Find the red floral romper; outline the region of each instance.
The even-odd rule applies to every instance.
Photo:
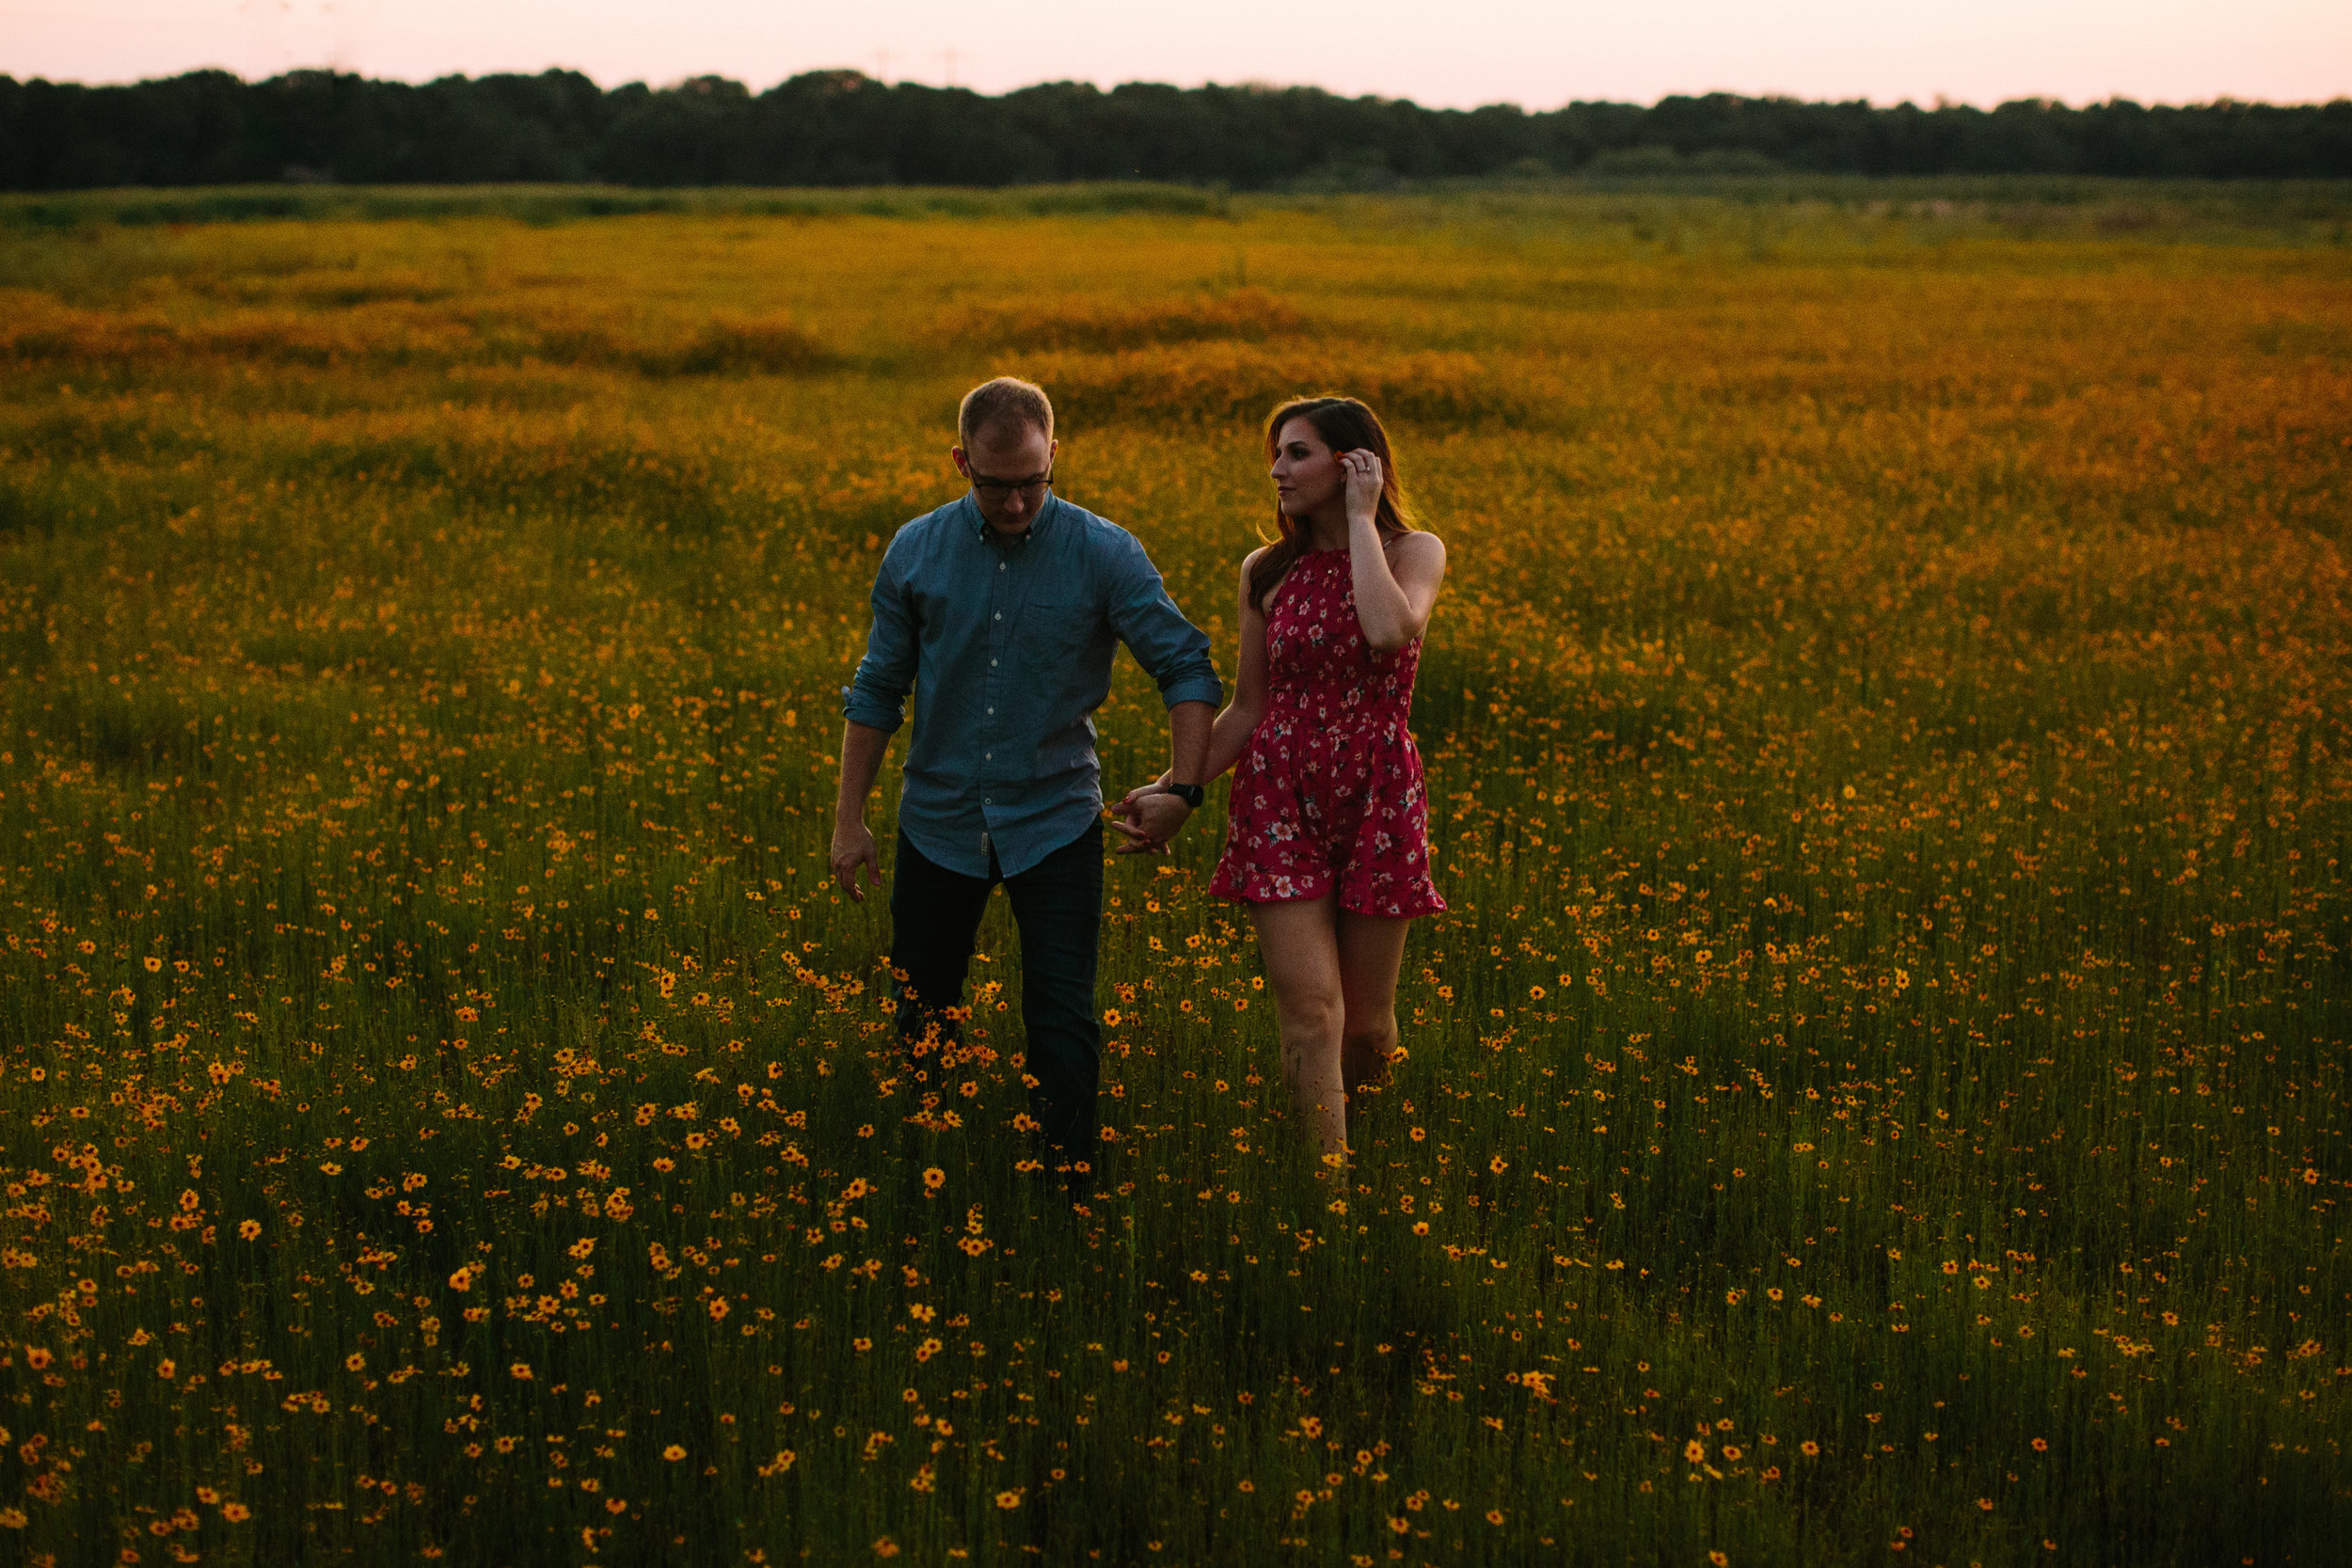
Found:
[[[1211,884],[1213,894],[1248,903],[1312,899],[1335,891],[1341,909],[1372,916],[1414,917],[1446,909],[1430,878],[1423,770],[1406,724],[1422,644],[1418,638],[1389,657],[1376,656],[1363,638],[1353,597],[1350,552],[1344,548],[1303,553],[1286,575],[1266,610],[1269,693],[1266,711],[1232,774],[1226,846]]]

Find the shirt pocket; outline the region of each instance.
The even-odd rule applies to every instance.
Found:
[[[1103,621],[1099,610],[1092,604],[1064,597],[1032,598],[1024,610],[1020,638],[1026,646],[1057,658],[1081,655],[1094,644]]]

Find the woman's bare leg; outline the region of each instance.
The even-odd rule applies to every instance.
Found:
[[[1253,903],[1249,908],[1262,956],[1274,994],[1282,1046],[1284,1075],[1295,1112],[1320,1154],[1345,1156],[1345,1100],[1341,1065],[1343,1023],[1344,1016],[1336,901],[1327,896],[1312,900]]]
[[[1399,1037],[1394,1000],[1409,919],[1365,915],[1343,911],[1337,916],[1337,953],[1343,999],[1342,1066],[1344,1090],[1351,1103],[1362,1088],[1381,1084]]]

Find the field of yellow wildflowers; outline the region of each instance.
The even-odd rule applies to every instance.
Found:
[[[381,220],[0,228],[0,1556],[18,1562],[1066,1562],[2273,1563],[2338,1561],[2346,1527],[2352,993],[2352,197],[2306,191],[2292,225],[2138,206],[1536,193],[1218,202],[1199,212],[728,208],[561,222],[495,203]],[[1446,898],[1407,952],[1403,1059],[1342,1176],[1295,1152],[1247,924],[1203,893],[1223,819],[1212,809],[1167,862],[1113,865],[1105,910],[1106,1166],[1090,1220],[1055,1213],[1024,1157],[1016,943],[992,913],[964,1059],[930,1093],[895,1065],[877,977],[886,917],[831,893],[823,871],[839,704],[889,532],[946,498],[954,398],[997,370],[1041,378],[1063,412],[1062,493],[1134,529],[1231,670],[1233,567],[1270,512],[1252,421],[1290,392],[1358,391],[1390,416],[1408,484],[1453,556],[1415,709]],[[1157,772],[1165,728],[1129,664],[1100,721],[1111,790]]]

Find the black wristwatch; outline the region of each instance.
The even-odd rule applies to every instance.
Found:
[[[1184,801],[1189,809],[1197,811],[1202,804],[1205,795],[1204,787],[1200,784],[1168,784],[1163,786],[1164,791]]]

